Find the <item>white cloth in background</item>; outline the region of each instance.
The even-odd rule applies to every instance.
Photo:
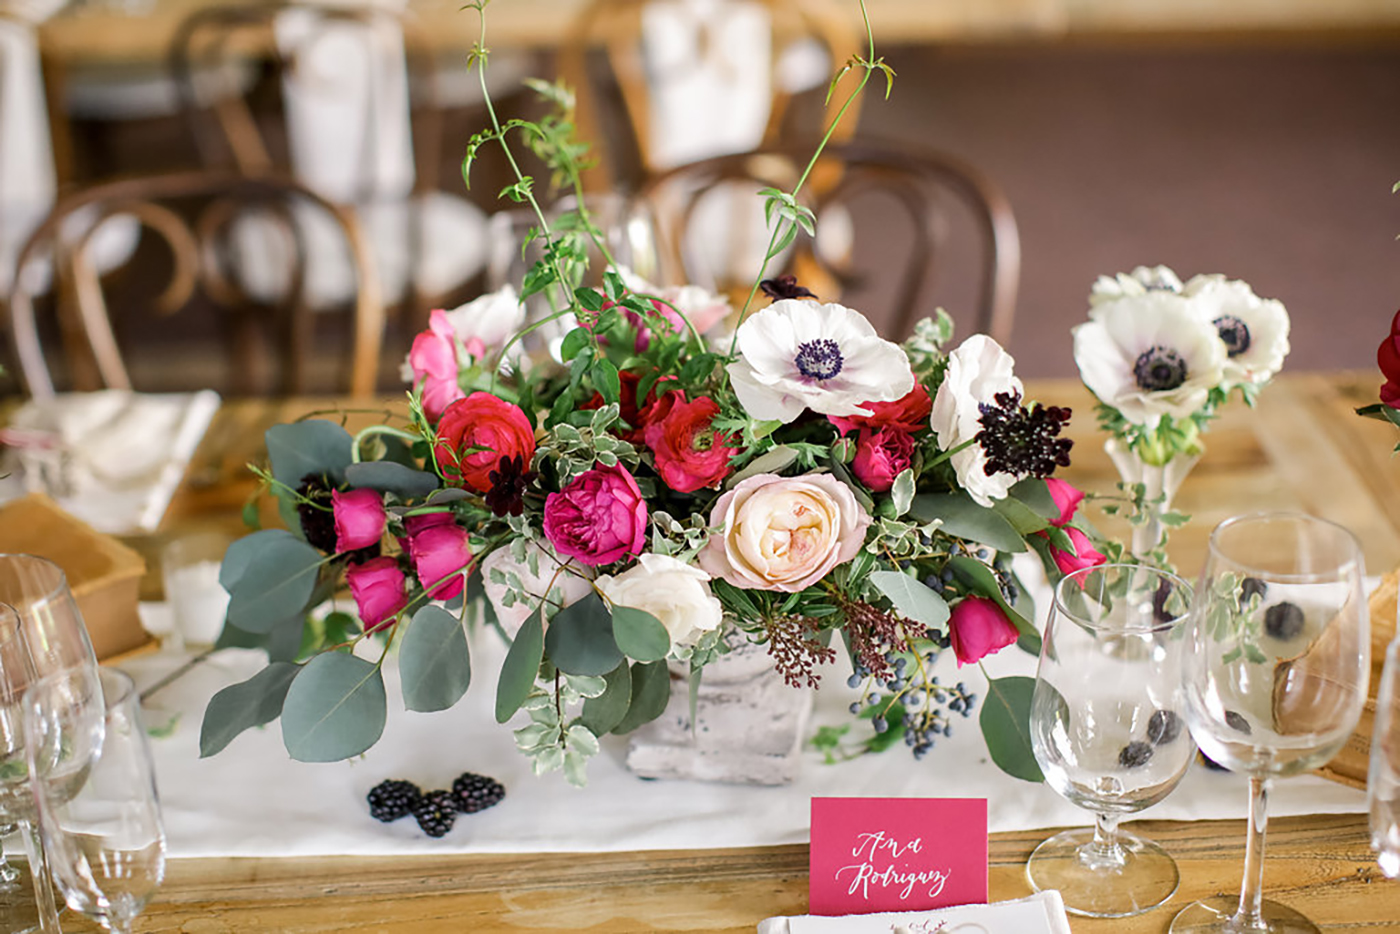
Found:
[[[394,659],[385,666],[390,711],[383,738],[363,756],[343,763],[312,764],[293,762],[283,748],[279,722],[243,733],[216,757],[199,760],[199,734],[204,706],[217,689],[249,678],[266,663],[261,652],[221,652],[152,698],[147,722],[157,727],[179,717],[170,736],[152,740],[171,856],[377,855],[455,852],[576,852],[731,847],[808,842],[811,796],[987,797],[990,832],[1091,825],[1093,817],[1046,787],[1009,778],[990,762],[974,718],[961,722],[919,762],[902,747],[828,766],[819,753],[807,751],[798,781],[784,788],[641,780],[624,769],[625,738],[605,737],[602,752],[589,763],[589,787],[575,790],[557,773],[537,777],[515,747],[511,731],[526,721],[499,726],[493,716],[496,679],[505,651],[493,633],[473,639],[473,683],[462,701],[448,711],[423,715],[403,710]],[[459,817],[454,830],[439,840],[425,837],[411,817],[386,825],[370,818],[364,795],[388,777],[412,780],[425,790],[445,788],[463,771],[489,774],[506,785],[506,800],[485,812]],[[1194,765],[1175,793],[1140,815],[1146,819],[1180,820],[1244,818],[1248,803],[1247,778]],[[1365,793],[1310,775],[1278,781],[1270,795],[1270,815],[1366,812]],[[845,662],[825,668],[809,728],[851,723]],[[988,660],[992,675],[1034,675],[1037,659],[1011,647]],[[124,664],[140,686],[152,684],[181,660],[154,654]],[[937,672],[944,681],[963,679],[980,695],[986,694],[975,667],[958,674],[952,652],[944,652]],[[1044,609],[1049,591],[1026,570],[1021,576]],[[165,612],[164,606],[143,605],[143,615]]]
[[[52,208],[56,192],[56,175],[35,29],[31,25],[0,17],[0,295],[7,293],[14,274],[14,265],[25,242]]]
[[[1059,891],[1049,890],[1025,898],[982,905],[969,905],[913,912],[886,912],[861,915],[776,917],[767,919],[758,925],[757,934],[925,934],[984,934],[988,932],[1014,932],[1018,934],[1070,934],[1071,929]]]

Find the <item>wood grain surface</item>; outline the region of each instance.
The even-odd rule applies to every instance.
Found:
[[[136,926],[143,933],[218,934],[253,932],[629,932],[682,931],[751,932],[763,917],[806,912],[807,852],[805,845],[724,850],[629,853],[356,858],[173,859],[165,885]],[[1257,509],[1304,509],[1341,522],[1356,531],[1372,569],[1378,573],[1400,564],[1400,465],[1390,461],[1397,434],[1390,426],[1357,418],[1352,409],[1373,399],[1380,380],[1372,373],[1289,374],[1265,390],[1255,411],[1234,403],[1206,436],[1207,453],[1181,490],[1177,505],[1195,516],[1192,524],[1174,534],[1170,551],[1184,573],[1195,574],[1212,524],[1230,514]],[[1330,932],[1400,932],[1400,883],[1380,876],[1368,844],[1366,815],[1288,817],[1270,823],[1265,872],[1266,895],[1303,911]],[[213,523],[237,529],[239,510],[254,486],[241,465],[260,458],[264,427],[317,409],[344,418],[352,428],[383,419],[386,408],[343,411],[331,400],[249,401],[226,404],[203,442],[162,529],[164,535]],[[1165,933],[1175,910],[1200,897],[1238,890],[1246,829],[1242,821],[1140,822],[1129,827],[1163,844],[1181,865],[1182,886],[1168,905],[1137,918],[1108,921],[1073,919],[1075,934]],[[1074,464],[1065,477],[1095,493],[1112,493],[1116,478],[1092,416],[1091,400],[1079,383],[1030,382],[1027,395],[1047,403],[1073,405]],[[1049,831],[994,834],[991,847],[991,896],[1001,900],[1029,894],[1023,866],[1031,850]],[[81,919],[65,920],[65,931],[95,930]],[[1248,800],[1241,780],[1240,814]]]

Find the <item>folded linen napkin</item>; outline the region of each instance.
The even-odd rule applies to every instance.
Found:
[[[17,411],[0,438],[8,447],[5,470],[13,473],[0,488],[0,500],[37,491],[48,493],[66,510],[103,533],[116,534],[153,531],[159,523],[191,457],[220,404],[220,395],[208,389],[192,393],[144,394],[123,390],[104,390],[99,392],[62,394],[47,400],[31,400]]]
[[[760,922],[757,934],[989,934],[1001,931],[1014,931],[1018,934],[1071,934],[1068,920],[1059,892],[1050,889],[1025,898],[982,905],[969,905],[915,912],[894,912],[859,915],[774,917]]]

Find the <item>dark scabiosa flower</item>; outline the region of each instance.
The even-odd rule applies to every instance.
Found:
[[[1048,477],[1059,467],[1069,466],[1069,453],[1073,443],[1071,439],[1057,437],[1072,415],[1069,408],[1034,404],[1030,406],[1022,405],[1020,393],[1013,391],[995,394],[995,405],[981,404],[979,443],[986,455],[985,471],[989,475],[1000,472],[1023,476]]]
[[[304,537],[309,544],[321,551],[329,554],[336,552],[337,537],[332,506],[332,488],[322,474],[308,474],[302,478],[301,484],[296,491],[302,499],[298,501],[296,508]]]
[[[780,276],[773,279],[765,279],[760,282],[760,289],[770,298],[774,300],[808,298],[817,298],[815,294],[798,283],[795,276],[789,274]]]
[[[484,498],[487,505],[497,517],[508,515],[518,516],[523,513],[524,505],[523,498],[528,485],[537,477],[534,472],[525,470],[524,458],[517,454],[511,457],[501,457],[495,470],[489,471],[488,478],[491,485]]]

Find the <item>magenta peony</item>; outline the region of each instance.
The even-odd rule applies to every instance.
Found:
[[[898,475],[910,466],[914,448],[914,439],[910,433],[895,427],[887,427],[874,430],[867,428],[860,429],[855,456],[851,465],[854,475],[873,492],[883,492],[890,489]]]
[[[634,478],[623,466],[598,465],[574,478],[562,492],[549,494],[544,507],[543,526],[545,534],[559,556],[576,558],[585,564],[595,566],[609,564],[628,556],[640,554],[646,543],[647,505]]]

